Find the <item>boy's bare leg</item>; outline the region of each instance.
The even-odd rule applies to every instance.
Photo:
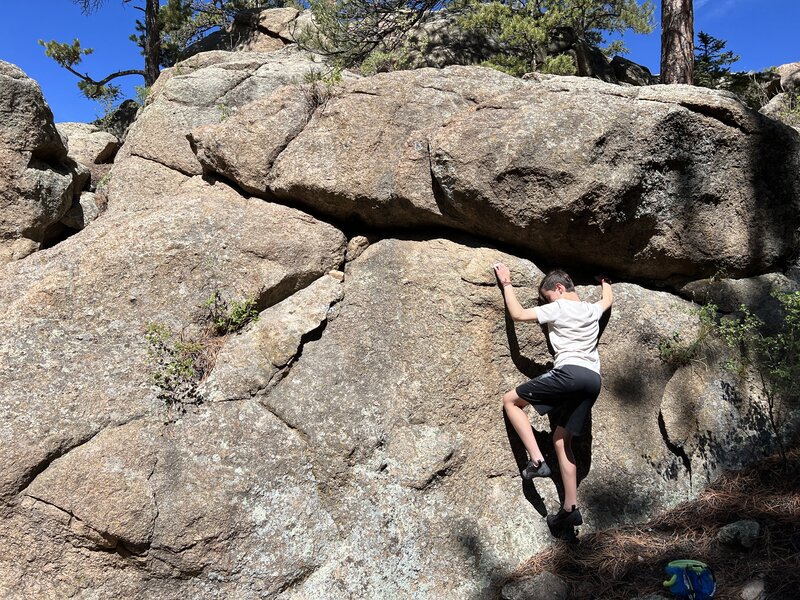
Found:
[[[557,426],[553,435],[554,446],[558,459],[564,490],[564,501],[563,505],[566,511],[572,510],[572,506],[577,506],[577,471],[574,457],[571,446],[572,434],[560,426]]]
[[[509,390],[503,397],[503,402],[504,408],[509,420],[522,441],[528,453],[531,460],[537,463],[545,460],[538,446],[529,420],[523,409],[528,403],[523,400],[516,394],[515,390]]]

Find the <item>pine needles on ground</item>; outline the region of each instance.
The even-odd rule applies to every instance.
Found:
[[[657,593],[668,596],[661,586],[664,576],[664,566],[673,559],[690,558],[707,563],[714,571],[719,586],[715,598],[722,600],[739,599],[742,586],[757,577],[763,580],[769,598],[798,598],[800,587],[800,448],[787,453],[788,469],[784,471],[780,457],[774,456],[746,470],[722,476],[695,500],[681,505],[647,523],[581,535],[577,545],[557,542],[522,565],[509,579],[529,578],[546,571],[556,574],[571,585],[573,598],[613,600],[627,600],[640,596]],[[761,533],[754,547],[748,550],[728,547],[717,540],[717,533],[724,526],[741,519],[755,520],[761,525]]]

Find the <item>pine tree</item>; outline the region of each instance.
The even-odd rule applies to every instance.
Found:
[[[77,69],[83,57],[94,53],[93,48],[83,48],[77,38],[70,44],[52,40],[48,42],[39,39],[39,44],[45,47],[45,54],[79,78],[78,87],[88,98],[105,100],[111,102],[119,96],[121,90],[109,82],[118,78],[131,75],[143,76],[146,88],[150,86],[156,81],[160,72],[160,53],[161,45],[158,18],[160,5],[158,0],[145,0],[145,7],[135,7],[144,12],[143,35],[142,43],[144,59],[144,69],[130,69],[117,71],[99,79],[95,79],[87,73],[81,73]],[[101,8],[104,0],[73,0],[74,3],[80,5],[84,13],[88,15]]]
[[[145,89],[152,85],[159,76],[161,67],[172,66],[191,43],[195,42],[214,29],[225,27],[233,18],[236,13],[247,9],[283,6],[286,0],[169,0],[161,7],[162,0],[143,0],[144,6],[134,6],[144,14],[144,19],[135,21],[135,32],[129,38],[141,48],[145,68],[120,70],[98,79],[78,70],[83,57],[94,53],[93,48],[83,48],[77,38],[71,43],[38,40],[45,49],[45,54],[79,78],[78,86],[88,98],[95,99],[106,105],[110,105],[119,98],[120,88],[110,83],[120,77],[135,75],[143,77]],[[102,8],[105,0],[73,0],[87,16]],[[125,4],[133,0],[120,0]]]
[[[318,52],[335,57],[342,66],[357,66],[373,53],[391,53],[404,45],[408,33],[439,9],[451,9],[460,14],[459,25],[469,32],[477,32],[499,43],[501,50],[488,61],[489,65],[514,74],[519,74],[542,68],[555,72],[574,72],[575,65],[568,56],[546,57],[544,51],[559,29],[567,29],[579,40],[595,45],[603,43],[606,33],[622,33],[628,30],[646,34],[652,30],[653,3],[648,0],[591,0],[503,0],[497,1],[461,0],[312,0],[311,5],[319,31],[315,39],[301,40],[304,44]],[[611,51],[621,51],[619,44],[613,44]]]
[[[441,0],[309,0],[316,24],[316,30],[310,30],[300,34],[298,41],[302,46],[332,58],[341,67],[359,66],[372,52],[390,53],[402,47],[408,33],[429,16],[434,9],[441,7]]]
[[[652,29],[653,5],[649,0],[640,5],[636,0],[530,0],[519,2],[494,1],[488,2],[473,1],[461,22],[467,31],[480,31],[484,36],[499,41],[503,50],[484,63],[517,76],[535,70],[557,74],[575,74],[577,67],[572,57],[568,55],[549,56],[543,51],[555,38],[568,33],[568,37],[592,46],[604,45],[606,33],[623,33],[629,30],[639,33],[649,33]],[[622,53],[627,52],[620,39],[603,50],[609,53]]]
[[[741,58],[730,51],[724,51],[727,43],[702,31],[698,35],[694,61],[694,81],[696,85],[713,88],[718,87],[722,78],[730,72],[730,66]]]
[[[166,67],[172,66],[181,59],[186,49],[216,29],[224,29],[234,18],[236,14],[246,10],[282,7],[292,3],[292,0],[167,0],[166,4],[162,5],[159,14],[159,29],[161,36],[161,66]],[[143,22],[136,21],[136,33],[129,38],[144,48],[146,28]]]
[[[661,64],[661,82],[665,84],[693,84],[694,51],[693,46],[693,5],[692,0],[662,0]]]

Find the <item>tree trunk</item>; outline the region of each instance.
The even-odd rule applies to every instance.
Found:
[[[660,81],[665,84],[693,84],[694,47],[693,42],[693,5],[692,0],[662,0],[661,68]]]
[[[147,0],[145,12],[145,85],[150,88],[157,79],[160,72],[160,34],[158,23],[159,0]]]

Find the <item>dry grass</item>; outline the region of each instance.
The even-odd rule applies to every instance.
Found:
[[[764,580],[769,598],[777,600],[800,599],[800,448],[788,454],[788,468],[784,471],[778,457],[767,459],[749,470],[723,475],[694,501],[685,503],[645,524],[581,535],[577,546],[559,542],[522,565],[509,579],[528,578],[545,571],[553,572],[572,585],[572,598],[614,600],[627,600],[648,594],[660,593],[667,598],[670,594],[660,585],[664,578],[664,566],[671,560],[689,558],[704,561],[713,568],[718,584],[716,598],[723,600],[739,599],[743,585],[757,576]],[[755,546],[749,550],[726,547],[715,539],[720,527],[741,519],[757,520],[761,526],[761,535]]]
[[[198,385],[206,380],[214,369],[219,354],[227,339],[228,335],[216,335],[210,325],[201,335],[198,341],[202,349],[198,361],[200,370],[202,374],[200,379]]]

